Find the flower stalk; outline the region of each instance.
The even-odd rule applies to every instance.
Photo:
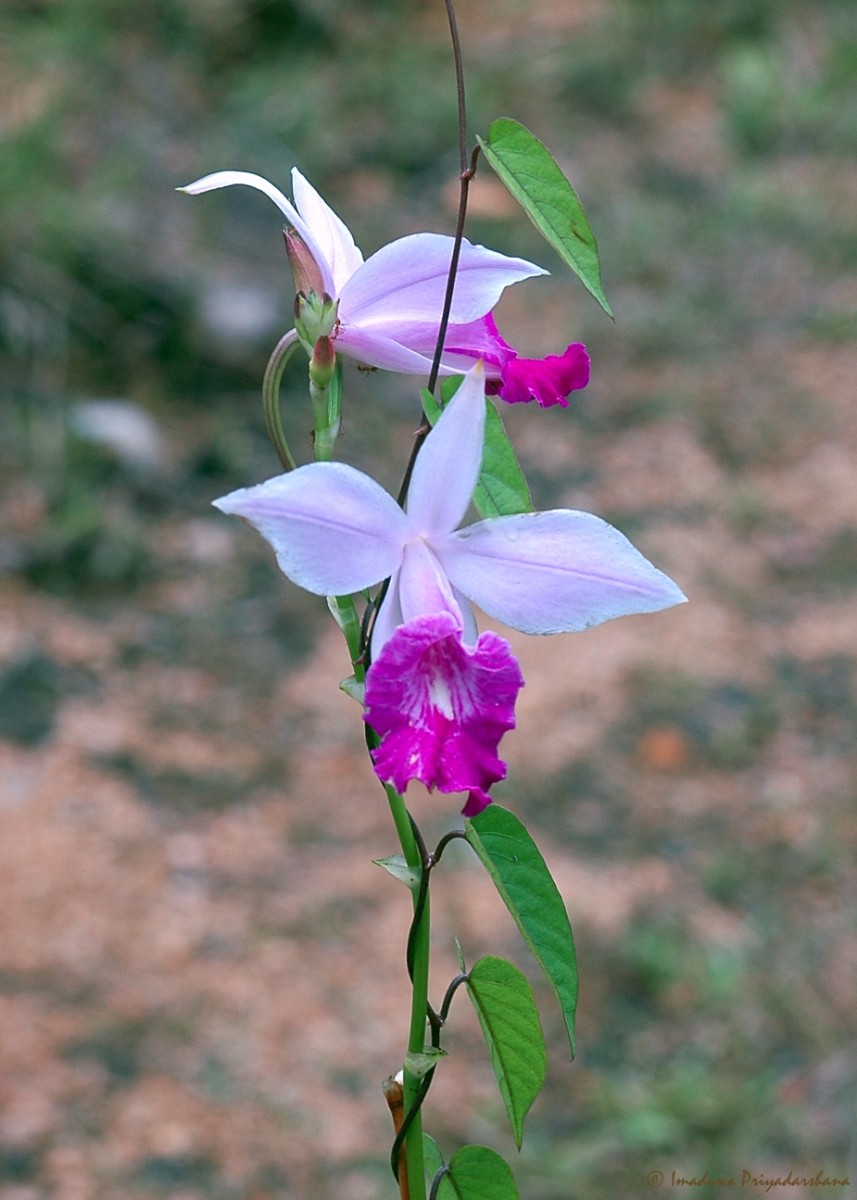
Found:
[[[280,387],[283,374],[297,344],[292,331],[282,337],[272,353],[266,368],[262,384],[263,407],[269,437],[282,464],[287,471],[295,469],[297,465],[286,438],[282,423],[280,407]]]
[[[329,336],[323,334],[316,342],[309,366],[309,392],[313,417],[313,447],[315,461],[328,462],[333,459],[333,452],[341,424],[342,384],[342,368],[335,352],[333,342]]]
[[[388,783],[385,790],[404,858],[416,881],[412,889],[414,916],[408,943],[408,967],[412,983],[411,1006],[406,1060],[403,1071],[403,1109],[408,1124],[403,1143],[410,1200],[425,1200],[425,1169],[422,1139],[422,1122],[419,1110],[413,1111],[418,1102],[423,1077],[409,1068],[407,1060],[415,1055],[423,1055],[425,1050],[428,1003],[430,928],[427,863],[403,796]],[[397,1174],[403,1161],[396,1150],[394,1170]],[[367,736],[370,749],[375,738]]]

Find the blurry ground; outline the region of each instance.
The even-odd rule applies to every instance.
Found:
[[[290,305],[274,210],[248,192],[185,200],[170,189],[210,169],[241,166],[284,182],[294,161],[333,199],[366,250],[412,228],[450,228],[455,124],[441,5],[49,2],[7,3],[0,14],[2,462],[0,503],[0,1194],[3,1200],[380,1200],[395,1194],[383,1160],[390,1131],[378,1084],[400,1059],[406,1024],[406,892],[369,861],[395,850],[392,828],[362,751],[357,707],[336,691],[345,656],[321,604],[285,583],[251,533],[210,509],[211,498],[275,472],[254,389]],[[527,679],[499,800],[522,815],[548,858],[573,917],[582,976],[578,1061],[569,1067],[552,998],[532,970],[552,1049],[549,1083],[533,1110],[517,1172],[523,1200],[630,1200],[650,1193],[646,1174],[854,1174],[857,783],[857,422],[857,173],[857,12],[850,3],[628,0],[533,4],[466,2],[459,13],[469,61],[473,128],[507,112],[538,130],[572,173],[598,232],[617,326],[606,321],[484,175],[474,195],[473,238],[550,265],[553,281],[517,287],[500,309],[504,333],[527,353],[548,352],[582,336],[594,355],[593,385],[568,412],[511,412],[508,419],[540,504],[590,508],[614,521],[688,592],[688,607],[557,640],[513,639]],[[464,1140],[511,1147],[474,1018],[461,998],[426,1123],[450,1154]],[[435,887],[436,996],[454,969],[453,934],[468,954],[506,953],[531,970],[507,914],[471,858],[450,852]],[[350,373],[345,455],[394,484],[416,416],[412,385]],[[432,837],[455,823],[455,803],[416,794],[414,812]],[[92,441],[116,417],[144,423],[128,453]]]

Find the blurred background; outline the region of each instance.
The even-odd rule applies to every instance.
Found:
[[[211,498],[276,473],[257,394],[268,352],[289,323],[293,292],[274,206],[246,188],[190,199],[173,189],[216,168],[254,170],[285,188],[296,163],[349,223],[365,253],[407,231],[453,229],[457,162],[453,76],[443,5],[422,0],[4,0],[0,9],[0,809],[0,1195],[5,1200],[383,1200],[396,1194],[385,1160],[390,1130],[379,1082],[401,1061],[408,998],[403,960],[408,895],[369,860],[395,851],[393,830],[363,751],[358,709],[336,689],[348,664],[323,604],[286,583],[256,535],[212,510]],[[588,342],[594,381],[566,410],[505,412],[539,505],[587,508],[615,522],[691,596],[685,608],[548,641],[512,636],[527,679],[498,800],[520,813],[548,858],[573,917],[582,979],[578,1058],[569,1064],[558,1011],[488,880],[467,854],[449,852],[435,886],[436,998],[455,969],[453,934],[469,959],[505,953],[527,969],[542,1006],[552,1065],[515,1167],[523,1200],[631,1200],[653,1192],[646,1176],[778,1175],[854,1176],[857,780],[857,425],[857,10],[851,0],[459,0],[473,136],[498,115],[516,116],[546,140],[580,191],[599,240],[614,326],[562,266],[484,168],[474,188],[470,238],[545,264],[552,279],[517,285],[499,307],[502,333],[526,355]],[[512,1150],[475,1017],[460,994],[426,1121],[448,1155],[468,1140]],[[416,383],[348,368],[343,456],[395,485],[417,420]],[[300,457],[309,455],[302,371],[288,373],[283,411]],[[455,824],[455,799],[414,794],[413,809],[431,839]]]

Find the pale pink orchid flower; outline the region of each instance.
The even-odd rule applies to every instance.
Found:
[[[195,195],[234,185],[245,185],[261,191],[275,203],[305,245],[324,293],[338,303],[337,320],[332,336],[337,351],[371,367],[412,374],[430,374],[454,241],[448,236],[429,233],[411,234],[387,244],[365,261],[348,228],[297,169],[292,170],[293,204],[278,188],[254,173],[220,170],[178,190]],[[582,344],[570,344],[562,354],[541,360],[522,359],[500,336],[491,313],[507,285],[549,273],[524,259],[510,257],[463,240],[441,370],[444,375],[465,371],[479,358],[486,363],[489,391],[511,402],[536,400],[540,405],[567,404],[566,396],[589,382],[589,358]]]
[[[465,814],[472,815],[490,803],[488,788],[506,774],[496,749],[504,732],[515,725],[514,706],[523,678],[507,641],[490,631],[478,635],[472,605],[513,629],[538,635],[579,631],[618,616],[658,611],[686,600],[676,584],[646,560],[619,531],[592,514],[569,510],[501,516],[459,528],[469,506],[481,467],[486,407],[483,367],[476,363],[424,442],[416,461],[405,510],[372,479],[346,463],[316,462],[214,501],[219,510],[246,518],[270,542],[285,576],[319,596],[358,593],[389,577],[390,583],[373,630],[365,693],[365,719],[382,740],[373,757],[378,776],[402,792],[413,777],[444,792],[468,792]]]

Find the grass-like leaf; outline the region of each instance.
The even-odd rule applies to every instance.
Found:
[[[464,1146],[454,1155],[440,1184],[437,1193],[437,1200],[519,1200],[519,1192],[510,1168],[503,1158],[491,1149],[481,1146]]]
[[[544,971],[558,998],[567,1029],[571,1050],[574,1055],[574,1023],[578,992],[578,976],[573,936],[565,905],[540,852],[524,826],[514,814],[492,803],[483,812],[465,821],[467,840],[485,866],[505,904],[517,924],[526,943]]]
[[[515,965],[499,957],[487,956],[480,959],[468,973],[467,990],[476,1010],[488,1047],[494,1071],[512,1128],[517,1148],[521,1147],[524,1119],[543,1084],[547,1065],[547,1054],[538,1012],[528,980]]]
[[[534,225],[574,272],[611,318],[613,313],[602,288],[600,262],[596,242],[580,199],[551,154],[538,138],[525,127],[511,118],[499,118],[490,125],[487,139],[478,138],[479,144],[489,163],[509,191],[521,205]]]

